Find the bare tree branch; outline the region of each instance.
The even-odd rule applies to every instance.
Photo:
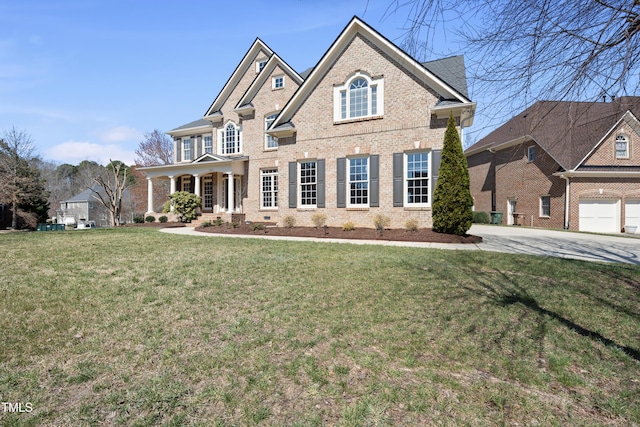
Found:
[[[153,131],[145,133],[145,140],[140,142],[139,146],[135,151],[136,156],[135,163],[140,166],[154,166],[174,163],[173,162],[173,140],[166,135],[157,129]]]

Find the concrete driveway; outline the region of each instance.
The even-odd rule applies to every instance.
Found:
[[[640,265],[640,235],[601,235],[563,231],[526,228],[515,226],[495,226],[474,224],[468,233],[483,237],[483,243],[477,245],[480,250],[499,252],[548,256],[593,261],[627,263]]]

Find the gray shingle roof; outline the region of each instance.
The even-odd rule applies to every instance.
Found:
[[[211,122],[207,120],[203,119],[199,119],[194,121],[193,121],[183,125],[171,130],[172,132],[174,131],[193,128],[201,127],[206,126],[212,126]]]
[[[459,55],[421,63],[425,68],[445,82],[462,95],[468,99],[471,99],[469,97],[466,76],[466,72],[463,55]]]

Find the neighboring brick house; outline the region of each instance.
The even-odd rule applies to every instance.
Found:
[[[175,161],[173,165],[139,168],[147,176],[149,188],[155,178],[170,178],[172,192],[180,190],[193,192],[203,197],[203,218],[239,219],[281,222],[285,216],[294,215],[297,225],[311,225],[311,216],[317,212],[327,214],[327,225],[340,226],[349,220],[362,227],[373,227],[373,219],[379,212],[391,218],[391,227],[402,228],[409,217],[417,218],[421,227],[431,226],[431,203],[448,116],[454,114],[461,131],[473,123],[475,105],[468,96],[463,58],[459,56],[421,64],[355,16],[312,70],[300,75],[292,69],[261,40],[255,41],[202,119],[192,122],[168,132],[175,140]],[[149,191],[149,212],[155,204]]]
[[[623,97],[608,102],[564,102],[540,101],[511,119],[465,151],[468,161],[475,211],[499,211],[504,213],[502,223],[551,228],[565,228],[573,230],[614,233],[621,232],[627,226],[640,226],[640,125],[638,119],[640,112],[640,97]]]

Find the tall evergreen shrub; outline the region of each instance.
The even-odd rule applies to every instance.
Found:
[[[439,173],[434,195],[432,209],[433,231],[449,234],[464,235],[472,225],[473,215],[472,209],[473,201],[470,191],[470,183],[467,160],[463,152],[460,138],[453,115],[451,115],[446,129]]]

